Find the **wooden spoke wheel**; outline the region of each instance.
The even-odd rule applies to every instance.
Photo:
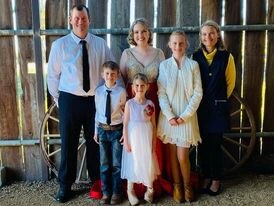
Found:
[[[230,174],[234,172],[242,166],[248,159],[254,147],[256,139],[256,130],[254,117],[252,112],[246,103],[243,98],[242,98],[234,91],[230,99],[231,111],[230,115],[231,117],[231,129],[229,133],[225,133],[224,136],[223,142],[221,147],[223,152],[223,160],[224,174],[226,175]],[[198,148],[194,147],[190,149],[190,156],[192,164],[198,166],[199,162],[197,155],[197,149]]]
[[[49,168],[49,173],[54,175],[58,178],[58,169],[60,164],[61,156],[61,142],[59,128],[59,124],[58,109],[55,103],[50,106],[48,110],[45,114],[40,130],[40,145],[44,159]],[[78,148],[78,159],[77,170],[76,183],[88,181],[88,177],[85,165],[86,164],[85,159],[86,153],[85,140],[83,137],[83,131],[82,129],[80,136]]]
[[[231,109],[231,132],[224,134],[224,140],[222,146],[225,174],[229,174],[234,172],[242,166],[248,159],[254,147],[256,140],[256,129],[255,122],[253,114],[251,110],[246,103],[243,98],[242,98],[234,91],[230,99]]]

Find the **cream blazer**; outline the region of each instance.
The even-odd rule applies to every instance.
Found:
[[[196,61],[192,60],[185,56],[181,67],[179,68],[178,67],[174,57],[172,57],[161,62],[159,69],[159,76],[157,81],[158,87],[158,94],[159,102],[162,113],[167,117],[167,121],[179,115],[175,115],[172,110],[172,105],[177,103],[176,102],[172,102],[175,92],[177,81],[183,80],[184,84],[185,92],[187,99],[187,106],[185,110],[179,116],[186,122],[195,114],[201,101],[203,92],[202,91],[202,87],[199,66]],[[184,72],[183,79],[178,80],[178,75],[177,73],[180,68]]]

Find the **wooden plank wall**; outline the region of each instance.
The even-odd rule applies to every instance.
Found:
[[[235,86],[238,93],[242,92],[241,91],[241,87],[242,71],[242,51],[241,53],[242,42],[243,32],[241,31],[235,31],[231,32],[227,31],[229,32],[225,32],[225,36],[224,40],[228,50],[229,51],[233,54],[235,65],[237,65],[236,76],[237,81]],[[242,0],[237,0],[233,1],[226,1],[225,14],[224,18],[225,18],[226,25],[242,25],[243,23],[241,15],[241,10],[242,12],[243,8],[241,4]]]
[[[130,7],[130,1],[128,0],[114,0],[116,1],[111,1],[111,27],[114,28],[125,28],[129,27],[130,21],[129,22],[130,15],[129,17]],[[112,45],[110,45],[116,61],[119,62],[120,57],[124,49],[129,47],[129,46],[126,39],[127,35],[111,35],[110,41]]]
[[[0,140],[25,139],[34,139],[39,137],[40,120],[38,113],[41,109],[37,102],[37,76],[28,70],[28,63],[35,62],[33,36],[18,36],[18,65],[16,65],[15,37],[1,35],[0,40],[0,49],[5,52],[0,52],[0,88],[1,92],[0,107]],[[267,33],[269,42],[274,42],[274,31],[254,31],[227,31],[224,32],[225,42],[234,57],[237,69],[237,75],[236,90],[240,91],[254,113],[258,131],[274,131],[274,120],[273,113],[274,97],[273,92],[274,88],[273,53],[274,46],[268,43],[266,51],[265,38]],[[243,0],[225,1],[225,8],[220,0],[169,0],[158,0],[158,5],[154,5],[154,1],[135,0],[135,18],[146,17],[152,26],[165,27],[198,26],[207,19],[212,19],[221,24],[223,19],[224,25],[243,25],[243,15],[246,17],[246,24],[266,24],[266,18],[269,24],[274,24],[274,0],[268,0],[268,13],[265,9],[266,1],[256,0],[250,1],[246,6],[246,14],[242,13],[243,7]],[[11,147],[0,147],[0,163],[7,168],[8,179],[17,179],[30,180],[43,178],[43,167],[39,147],[35,146]],[[91,28],[107,28],[107,14],[108,0],[45,0],[45,29],[68,29],[68,7],[79,2],[89,5],[92,20]],[[133,0],[111,0],[111,15],[110,22],[111,28],[130,28],[130,7]],[[31,0],[17,0],[15,13],[18,29],[32,29],[33,23],[30,9],[32,5]],[[13,29],[12,12],[12,1],[4,0],[0,2],[0,29]],[[127,34],[111,34],[110,39],[110,46],[118,63],[123,50],[129,47],[126,38]],[[159,32],[156,36],[156,46],[162,49],[167,57],[171,55],[167,46],[169,34]],[[199,45],[198,32],[186,32],[190,45],[187,52],[189,56]],[[42,51],[47,61],[52,42],[62,35],[45,36],[45,49]],[[263,154],[273,153],[274,138],[269,137],[264,139],[263,148]],[[48,106],[52,103],[49,93],[46,98]],[[258,156],[259,141],[254,152]],[[261,109],[265,105],[263,122]],[[20,72],[16,75],[17,66]],[[262,97],[266,97],[264,105]],[[155,23],[154,18],[157,13],[157,18]],[[105,40],[107,35],[101,35]],[[50,128],[54,131],[59,128]],[[265,95],[263,88],[265,82]],[[267,54],[265,63],[265,51]]]
[[[33,38],[30,36],[18,36],[18,48],[20,52],[18,61],[20,70],[19,77],[21,80],[21,85],[22,93],[19,97],[19,101],[21,110],[22,122],[22,136],[26,139],[35,139],[39,138],[39,129],[40,123],[38,114],[39,108],[37,98],[37,94],[36,67],[31,68],[30,64],[33,64],[35,60],[34,59]],[[46,167],[40,153],[40,148],[38,144],[33,146],[23,146],[24,158],[24,165],[25,169],[24,173],[25,179],[29,180],[42,179],[45,174]],[[18,0],[16,5],[21,5],[20,8],[16,7],[16,17],[18,24],[18,29],[32,29],[32,14],[28,9],[33,7],[31,5],[31,0]]]
[[[247,101],[253,112],[256,124],[258,129],[261,128],[261,113],[262,101],[257,100],[261,100],[262,94],[262,90],[264,70],[265,44],[265,31],[247,31],[245,35],[244,62],[244,68],[243,91],[243,98]],[[247,3],[246,14],[246,24],[265,24],[266,14],[265,8],[266,2],[261,0],[254,0]],[[259,139],[253,152],[259,152],[259,147],[260,143]]]
[[[265,102],[264,123],[263,127],[263,131],[273,131],[274,117],[274,98],[273,94],[274,88],[274,57],[273,55],[274,51],[274,47],[273,43],[269,43],[274,41],[274,31],[268,31],[268,43],[269,41],[267,52],[266,63],[266,83]],[[274,145],[273,141],[273,137],[266,137],[263,144],[264,152],[265,153],[269,154],[273,154],[273,149]],[[267,19],[269,24],[274,24],[274,0],[269,0],[268,3],[268,12]]]
[[[1,140],[11,139],[15,140],[20,138],[19,123],[19,114],[17,102],[17,90],[16,67],[15,61],[14,38],[11,36],[4,36],[0,38],[0,48],[1,52],[0,57],[1,64],[0,65],[0,88],[1,92],[0,107],[0,136]],[[24,168],[22,156],[22,151],[21,147],[1,147],[0,150],[1,154],[0,154],[2,165],[5,165],[7,172],[7,182],[11,179],[24,179]],[[13,29],[12,16],[12,2],[8,0],[4,0],[0,2],[0,6],[1,10],[0,15],[0,29]]]

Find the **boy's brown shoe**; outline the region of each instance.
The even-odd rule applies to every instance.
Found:
[[[103,196],[100,201],[99,203],[102,204],[109,204],[111,199],[111,197],[106,195],[103,195]]]
[[[110,203],[112,205],[117,205],[121,203],[121,198],[122,200],[121,195],[117,194],[113,194],[111,198]]]

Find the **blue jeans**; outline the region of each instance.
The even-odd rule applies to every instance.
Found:
[[[102,183],[102,190],[104,195],[121,194],[122,190],[121,189],[122,186],[121,181],[121,175],[120,177],[121,169],[122,147],[121,143],[119,141],[122,136],[122,129],[113,131],[107,131],[101,128],[98,128],[98,132],[100,152],[100,171]]]

